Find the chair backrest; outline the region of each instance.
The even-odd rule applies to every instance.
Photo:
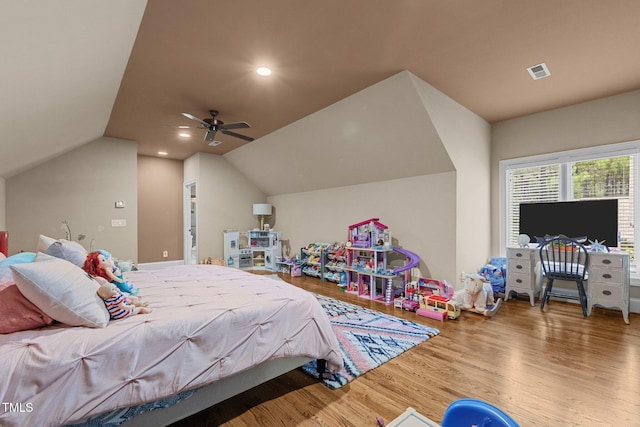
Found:
[[[584,280],[587,271],[589,260],[589,255],[584,245],[573,239],[564,236],[560,236],[548,240],[544,242],[540,249],[540,259],[543,270],[546,277],[554,279],[575,280]]]

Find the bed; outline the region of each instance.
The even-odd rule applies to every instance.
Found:
[[[0,400],[0,425],[8,427],[29,425],[58,426],[82,423],[100,414],[138,413],[122,409],[168,400],[170,407],[137,416],[124,425],[166,425],[297,367],[312,359],[326,360],[328,370],[336,371],[342,368],[339,345],[323,309],[312,294],[282,281],[217,265],[182,265],[161,269],[126,273],[126,278],[141,290],[141,295],[150,302],[152,312],[110,322],[104,327],[71,326],[57,322],[45,327],[0,335]],[[39,264],[49,268],[66,260],[53,261],[39,253],[29,268]]]

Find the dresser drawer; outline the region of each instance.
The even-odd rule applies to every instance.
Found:
[[[623,277],[623,270],[615,268],[608,268],[596,267],[594,264],[590,269],[588,278],[590,282],[614,283],[622,286],[624,278]]]
[[[533,281],[531,275],[527,273],[512,273],[507,273],[507,284],[509,288],[518,289],[530,289],[534,286],[532,285]]]
[[[525,259],[508,259],[507,272],[510,273],[525,273],[527,274],[531,272],[531,262],[528,257]]]
[[[531,250],[526,250],[518,248],[507,248],[507,258],[510,259],[524,259],[529,260],[530,258]]]
[[[599,282],[591,283],[592,289],[591,291],[592,299],[595,303],[603,304],[603,302],[609,302],[613,305],[618,305],[627,299],[623,297],[623,286]]]
[[[592,267],[623,268],[623,256],[609,256],[606,254],[590,254],[590,263]]]

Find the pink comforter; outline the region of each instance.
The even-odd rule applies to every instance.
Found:
[[[299,356],[326,359],[332,372],[343,367],[338,343],[325,313],[313,295],[284,282],[224,267],[212,265],[193,265],[128,273],[127,277],[151,303],[152,313],[110,322],[105,329],[73,327],[58,324],[37,330],[0,335],[0,422],[1,426],[58,426],[81,421],[90,416],[118,408],[136,405],[202,386],[272,359]]]

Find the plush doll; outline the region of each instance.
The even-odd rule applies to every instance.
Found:
[[[147,314],[152,311],[145,304],[144,306],[136,305],[126,296],[118,288],[115,284],[109,282],[101,285],[98,289],[97,294],[103,299],[111,319],[121,319],[138,314]]]
[[[116,285],[121,291],[132,295],[136,295],[139,293],[139,289],[134,287],[124,279],[120,270],[116,267],[110,254],[105,251],[96,251],[88,253],[83,266],[83,270],[93,277],[101,277]]]

